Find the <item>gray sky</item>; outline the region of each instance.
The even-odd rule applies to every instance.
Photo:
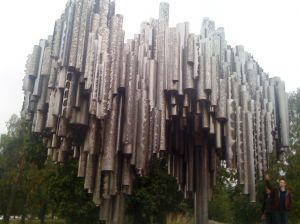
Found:
[[[292,91],[300,87],[300,68],[299,64],[300,40],[300,0],[294,0],[188,0],[169,0],[170,6],[170,27],[179,22],[190,21],[191,32],[199,33],[203,17],[208,17],[215,21],[217,27],[224,27],[227,41],[231,46],[244,45],[246,50],[252,54],[266,72],[273,76],[280,76],[286,83],[286,91]],[[60,16],[67,0],[0,0],[0,26],[1,30],[0,41],[0,100],[1,104],[0,115],[0,134],[6,131],[5,123],[13,113],[19,114],[23,102],[22,82],[27,56],[32,50],[33,45],[38,43],[40,39],[52,34],[55,19]],[[126,32],[126,37],[130,38],[139,31],[140,23],[152,17],[158,18],[159,0],[117,0],[116,13],[124,15],[124,28]]]

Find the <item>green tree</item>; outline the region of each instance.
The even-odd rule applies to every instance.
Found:
[[[4,222],[9,224],[9,219],[10,215],[20,214],[22,209],[21,206],[23,204],[25,196],[20,191],[20,183],[22,176],[25,164],[25,159],[23,147],[24,136],[23,125],[24,125],[16,115],[13,115],[7,123],[8,134],[1,136],[0,150],[1,148],[0,157],[0,175],[1,183],[0,181],[1,193],[0,197],[1,203],[1,213],[4,214]],[[15,203],[16,199],[19,203]],[[18,197],[15,196],[18,195]]]
[[[74,161],[63,166],[56,165],[50,162],[46,162],[47,150],[42,140],[42,137],[31,132],[31,124],[24,121],[13,115],[7,124],[8,133],[1,136],[0,151],[0,213],[5,215],[5,223],[9,223],[9,217],[12,215],[22,216],[22,223],[25,223],[25,219],[29,214],[31,218],[39,217],[41,224],[45,223],[45,217],[50,212],[66,219],[67,223],[88,223],[86,224],[98,223],[98,214],[99,210],[92,202],[91,195],[84,191],[82,179],[77,178],[77,163]]]
[[[178,186],[175,179],[168,174],[167,169],[165,162],[157,159],[153,160],[151,165],[149,174],[144,177],[137,177],[135,181],[133,190],[133,194],[127,198],[128,207],[127,209],[127,213],[132,223],[137,224],[141,223],[148,224],[162,224],[166,222],[166,214],[173,212],[180,212],[183,201],[183,197],[182,193],[178,191]]]
[[[289,94],[289,109],[290,131],[290,148],[287,153],[287,157],[285,165],[286,177],[288,185],[292,191],[293,195],[293,206],[292,210],[290,214],[290,219],[291,223],[295,223],[295,224],[300,222],[300,180],[299,176],[300,172],[300,88],[294,92]]]
[[[65,219],[67,223],[74,224],[79,224],[83,223],[90,224],[94,224],[99,223],[99,208],[95,206],[92,200],[92,195],[87,193],[83,188],[84,183],[82,179],[77,177],[77,169],[78,165],[76,161],[72,161],[62,166],[50,163],[47,165],[48,169],[52,169],[52,172],[49,172],[47,177],[48,181],[48,185],[51,207],[54,213]]]
[[[216,185],[213,190],[213,194],[212,199],[209,203],[209,219],[222,222],[228,222],[228,223],[232,221],[233,214],[231,197],[235,188],[236,176],[234,172],[230,170],[227,170],[223,164],[219,163],[217,170],[217,181]]]

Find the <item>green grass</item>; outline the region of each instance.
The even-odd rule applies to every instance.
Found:
[[[167,224],[193,224],[195,223],[192,217],[188,215],[180,214],[169,214],[167,217]],[[223,224],[225,223],[220,223],[215,221],[209,220],[209,223],[207,224]]]
[[[167,217],[167,224],[194,224],[194,222],[192,218],[192,217],[189,216],[184,214],[169,214]]]
[[[45,222],[45,224],[64,224],[66,223],[62,220],[57,220],[47,219]],[[41,221],[37,220],[28,221],[30,220],[26,221],[26,224],[40,224],[40,222]],[[11,219],[10,224],[20,224],[20,220],[12,220]],[[0,220],[0,224],[2,224],[5,222],[1,221]]]

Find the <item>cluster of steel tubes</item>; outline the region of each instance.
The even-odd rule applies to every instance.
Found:
[[[160,4],[159,18],[141,24],[140,34],[136,34],[134,38],[124,42],[123,17],[115,14],[115,2],[107,0],[69,0],[61,17],[56,21],[53,35],[34,46],[32,54],[28,58],[23,88],[25,96],[22,113],[22,117],[32,121],[32,131],[43,135],[48,148],[48,155],[54,162],[65,163],[72,157],[79,159],[78,176],[84,178],[84,188],[93,194],[93,200],[100,208],[100,218],[108,223],[122,223],[124,219],[124,194],[131,194],[134,177],[138,175],[146,175],[152,158],[157,157],[168,159],[169,174],[176,177],[179,188],[186,197],[194,197],[196,223],[207,224],[207,205],[216,181],[216,168],[219,160],[225,160],[227,166],[237,170],[239,184],[243,184],[243,192],[250,195],[250,200],[255,202],[255,180],[262,177],[268,166],[268,155],[275,147],[279,156],[288,145],[288,125],[287,96],[283,82],[278,78],[270,78],[248,52],[241,46],[233,48],[227,45],[223,28],[216,29],[213,21],[204,18],[200,35],[189,33],[189,23],[181,23],[169,28],[169,5],[165,2]]]

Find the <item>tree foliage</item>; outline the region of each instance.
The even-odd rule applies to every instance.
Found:
[[[65,218],[66,222],[70,224],[79,224],[83,223],[90,224],[94,224],[99,223],[99,208],[96,207],[92,200],[92,196],[86,192],[83,188],[83,179],[77,178],[77,162],[73,161],[72,162],[62,166],[58,166],[55,164],[49,164],[49,169],[53,170],[47,178],[48,182],[49,195],[51,199],[51,206],[54,212],[61,217]]]
[[[269,157],[268,163],[269,167],[268,172],[271,177],[273,186],[277,186],[277,179],[284,174],[288,184],[288,188],[292,191],[293,197],[293,207],[289,215],[289,223],[296,224],[300,222],[300,180],[299,176],[300,172],[300,88],[297,91],[289,94],[289,110],[290,132],[290,148],[286,150],[282,161],[278,161],[274,151]],[[263,181],[258,181],[256,186],[257,192],[257,202],[251,204],[247,195],[242,194],[241,188],[242,186],[237,185],[232,188],[228,188],[228,185],[225,180],[228,179],[228,172],[221,167],[219,167],[219,177],[209,209],[210,217],[218,221],[225,221],[229,223],[245,223],[249,224],[254,223],[260,223],[261,211],[262,204],[265,192]]]
[[[47,154],[47,150],[40,136],[31,133],[30,128],[30,124],[20,119],[14,114],[7,123],[8,133],[1,136],[0,151],[0,214],[4,214],[6,224],[9,220],[9,216],[15,215],[22,216],[22,222],[25,223],[25,218],[31,218],[38,217],[41,223],[44,223],[46,215],[51,213],[58,216],[65,218],[67,223],[98,223],[98,210],[92,202],[91,197],[83,189],[83,181],[76,176],[77,172],[77,166],[73,162],[65,166],[59,166],[46,160]]]
[[[99,209],[93,204],[91,196],[83,188],[83,180],[77,177],[77,162],[73,161],[63,165],[54,164],[46,158],[47,149],[43,143],[41,137],[30,132],[30,124],[13,115],[7,123],[8,133],[1,136],[0,149],[0,213],[6,216],[13,215],[22,216],[25,224],[25,218],[38,217],[43,224],[46,216],[51,215],[64,218],[67,223],[78,224],[82,223],[93,224],[99,223]],[[149,175],[142,177],[136,177],[132,195],[126,197],[127,205],[126,214],[127,218],[126,223],[162,224],[166,223],[166,216],[171,213],[172,218],[177,212],[183,220],[191,220],[192,214],[193,200],[183,200],[183,194],[179,191],[176,179],[168,175],[166,161],[156,159],[151,163]],[[242,186],[237,184],[237,178],[235,170],[226,169],[221,161],[218,168],[217,184],[214,190],[213,196],[209,204],[209,218],[221,222],[234,223],[260,223],[261,209],[264,193],[264,185],[262,181],[257,182],[257,203],[249,203],[249,196],[242,194]],[[270,175],[275,186],[277,178],[284,173],[292,193],[294,199],[293,208],[290,214],[290,223],[299,223],[300,217],[300,132],[300,90],[289,94],[290,143],[290,147],[285,153],[283,161],[278,161],[274,153],[269,158],[268,162]]]
[[[132,223],[136,224],[140,223],[149,224],[162,224],[166,222],[166,214],[173,212],[179,212],[183,211],[184,204],[183,200],[183,196],[181,192],[179,192],[177,184],[175,178],[168,175],[167,168],[165,162],[156,159],[151,163],[150,171],[148,175],[144,177],[137,177],[134,184],[133,194],[127,198],[128,207],[127,209],[127,213]]]

